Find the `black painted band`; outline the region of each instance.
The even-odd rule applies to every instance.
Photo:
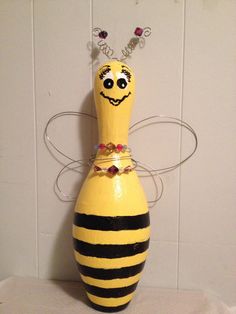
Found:
[[[86,229],[101,230],[107,231],[130,230],[134,230],[147,227],[151,224],[150,223],[149,213],[141,214],[142,215],[128,216],[114,216],[116,217],[108,216],[87,215],[85,214],[75,213],[74,218],[74,225],[81,227],[88,228]]]
[[[82,275],[91,277],[93,278],[107,280],[121,278],[127,278],[133,276],[134,276],[142,271],[144,267],[145,261],[141,263],[133,266],[118,268],[112,269],[94,268],[86,266],[79,264],[78,265],[79,270]]]
[[[86,256],[90,256],[102,258],[119,258],[123,257],[132,256],[143,252],[147,250],[149,245],[149,238],[147,241],[134,243],[134,244],[111,245],[103,244],[92,244],[84,242],[74,238],[73,240],[74,244],[74,249],[80,253],[81,254]]]
[[[130,302],[130,301],[127,303],[119,306],[113,307],[108,307],[99,305],[94,303],[90,301],[91,304],[93,308],[97,310],[98,311],[105,312],[109,312],[109,313],[121,311],[125,309],[128,305]]]
[[[91,293],[93,295],[100,297],[108,298],[112,297],[113,298],[117,298],[125,296],[135,291],[135,290],[137,286],[138,282],[132,285],[120,288],[111,288],[105,289],[107,288],[102,288],[90,285],[84,283],[85,287],[87,292]]]

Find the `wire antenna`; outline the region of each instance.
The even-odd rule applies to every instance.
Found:
[[[98,47],[99,51],[100,51],[109,59],[115,59],[121,61],[123,61],[130,57],[133,52],[136,48],[138,45],[140,48],[144,48],[145,44],[145,38],[150,36],[151,34],[151,28],[149,27],[142,28],[137,26],[134,32],[134,36],[130,39],[128,43],[121,51],[121,56],[116,58],[114,49],[110,47],[108,43],[104,40],[108,37],[108,32],[96,26],[93,30],[93,37],[97,39],[96,43]]]

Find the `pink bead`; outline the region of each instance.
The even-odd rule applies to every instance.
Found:
[[[99,149],[101,149],[102,150],[106,148],[106,145],[102,143],[100,144],[99,145]]]
[[[122,144],[118,144],[116,147],[119,152],[123,150],[123,145]]]
[[[114,164],[113,166],[109,167],[107,171],[109,171],[107,172],[113,175],[115,175],[119,170]]]
[[[135,33],[135,35],[140,37],[142,35],[143,31],[143,29],[139,27],[138,26],[135,30],[134,35]]]

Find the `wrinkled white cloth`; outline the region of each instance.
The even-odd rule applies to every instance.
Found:
[[[11,277],[0,282],[0,314],[76,314],[80,313],[87,314],[92,314],[99,313],[88,306],[84,290],[80,282],[59,281],[49,280],[41,280],[34,278]],[[138,286],[136,293],[128,308],[118,313],[133,314],[156,314],[154,313],[163,314],[236,314],[236,308],[229,309],[225,304],[216,298],[206,293],[199,291],[164,289],[156,288],[152,287]]]

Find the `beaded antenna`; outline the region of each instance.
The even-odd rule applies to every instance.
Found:
[[[93,29],[93,34],[94,38],[98,41],[96,43],[100,51],[109,59],[114,59],[118,60],[123,61],[130,57],[133,52],[138,45],[142,49],[145,45],[145,38],[150,36],[151,34],[151,28],[149,27],[140,28],[142,27],[136,27],[134,31],[134,36],[130,39],[128,43],[125,47],[121,52],[121,56],[119,57],[114,55],[115,51],[110,47],[106,41],[107,35],[108,37],[108,32],[97,27]]]
[[[169,117],[153,116],[144,119],[129,127],[130,119],[135,93],[135,78],[132,69],[126,64],[122,62],[129,57],[138,45],[143,47],[145,43],[145,38],[151,34],[151,29],[137,27],[134,31],[135,37],[131,39],[127,45],[122,51],[120,59],[114,56],[114,50],[108,46],[105,40],[109,33],[97,27],[93,31],[94,36],[98,39],[97,46],[110,60],[100,67],[96,73],[94,88],[94,94],[97,117],[82,113],[65,112],[52,117],[48,122],[45,129],[45,138],[47,145],[71,160],[59,173],[57,179],[57,186],[60,192],[58,183],[60,175],[66,170],[83,167],[86,163],[90,169],[78,195],[74,209],[73,235],[74,255],[90,304],[97,310],[107,312],[116,312],[124,309],[132,299],[140,278],[147,257],[150,234],[150,222],[148,205],[154,205],[161,196],[163,191],[153,200],[148,202],[136,171],[147,171],[152,178],[156,188],[155,175],[173,170],[192,156],[197,148],[197,137],[195,131],[186,123],[178,119]],[[177,124],[187,129],[194,136],[195,146],[191,154],[178,164],[160,169],[149,169],[133,158],[128,143],[128,135],[144,123],[149,124],[158,123],[156,118],[160,119],[159,123],[171,123]],[[75,115],[97,119],[99,134],[99,144],[95,145],[96,153],[88,160],[75,160],[62,152],[53,144],[48,135],[48,127],[53,120],[64,115]]]

